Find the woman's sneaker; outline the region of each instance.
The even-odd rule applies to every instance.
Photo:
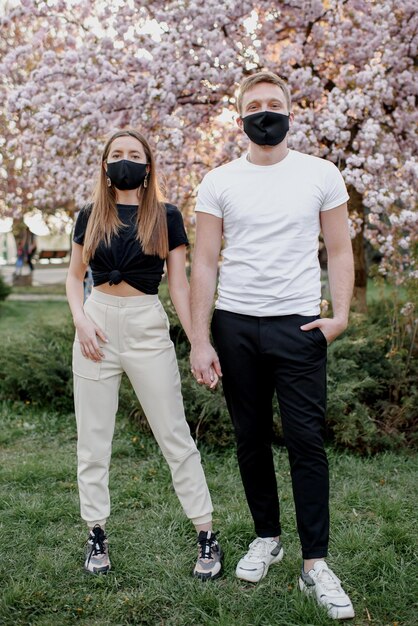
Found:
[[[280,562],[282,560],[284,553],[281,542],[277,541],[273,538],[265,538],[257,537],[250,545],[247,553],[238,563],[236,570],[236,576],[241,579],[249,582],[256,583],[263,579],[266,575],[270,565]]]
[[[97,524],[90,532],[86,545],[86,549],[84,569],[88,572],[93,574],[106,573],[111,569],[111,565],[109,557],[109,550],[107,537],[103,529]]]
[[[329,617],[333,619],[349,619],[354,617],[355,613],[350,599],[343,589],[339,579],[328,566],[325,561],[321,560],[315,562],[313,568],[308,573],[304,573],[303,566],[299,580],[299,588],[306,594],[315,596],[318,603],[326,607]]]
[[[200,531],[198,537],[198,558],[193,572],[193,576],[198,578],[203,581],[219,578],[222,572],[222,559],[223,555],[219,544],[216,538],[216,534],[211,531]]]

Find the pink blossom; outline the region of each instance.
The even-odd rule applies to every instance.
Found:
[[[383,251],[382,272],[395,274],[401,266],[415,272],[410,254],[416,229],[416,181],[418,172],[414,131],[418,119],[414,101],[418,89],[413,72],[418,18],[413,0],[372,2],[358,0],[324,3],[320,0],[275,2],[271,0],[228,0],[221,5],[215,0],[185,2],[181,0],[104,4],[98,0],[69,3],[62,0],[49,4],[27,0],[7,11],[0,48],[0,95],[7,104],[7,113],[1,119],[6,141],[2,153],[8,177],[1,211],[26,210],[35,202],[47,212],[59,202],[72,210],[87,199],[97,170],[97,161],[104,136],[120,125],[137,124],[157,147],[158,162],[167,179],[170,199],[181,206],[186,217],[193,207],[193,194],[206,171],[241,154],[248,142],[233,123],[221,123],[218,119],[224,108],[232,105],[237,85],[248,72],[267,67],[286,78],[292,91],[295,120],[288,139],[291,148],[333,160],[341,170],[348,186],[361,194],[366,213],[364,221],[352,212],[349,225],[353,236],[364,227],[366,236]],[[19,157],[25,164],[17,186],[13,165]],[[150,24],[159,25],[158,35],[151,33]],[[253,16],[253,29],[246,27]],[[30,203],[26,192],[34,193]]]

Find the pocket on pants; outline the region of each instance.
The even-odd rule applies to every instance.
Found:
[[[96,362],[88,358],[84,357],[81,351],[81,346],[79,341],[75,338],[73,345],[73,360],[72,365],[73,373],[83,378],[94,380],[99,380],[101,366],[101,362]]]
[[[165,325],[168,331],[170,327],[170,323],[167,315],[163,306],[161,302],[157,302],[155,306],[159,315],[165,324]]]
[[[325,336],[319,327],[315,327],[309,331],[307,332],[312,333],[312,336],[315,342],[319,344],[322,347],[328,348],[328,344],[327,340]]]

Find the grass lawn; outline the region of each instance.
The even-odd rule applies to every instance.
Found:
[[[407,298],[407,292],[403,286],[396,287],[391,284],[377,281],[373,279],[369,278],[367,282],[367,302],[368,306],[383,299],[387,299],[392,301],[392,303],[397,302],[404,302]],[[330,293],[328,280],[326,272],[322,272],[322,279],[324,286],[322,296],[329,301],[331,301],[331,297]]]
[[[30,329],[36,329],[37,321],[42,320],[51,324],[61,324],[65,317],[70,317],[70,311],[67,302],[63,301],[43,300],[30,302],[6,300],[0,303],[0,340],[4,337],[18,333],[20,334],[24,333]]]
[[[297,587],[300,558],[287,458],[284,450],[275,450],[277,473],[282,499],[285,557],[282,563],[272,567],[267,577],[257,586],[246,585],[234,577],[235,565],[254,536],[240,481],[233,449],[221,454],[202,448],[202,454],[215,507],[215,522],[225,554],[224,577],[212,583],[201,583],[190,576],[196,553],[193,528],[184,516],[171,486],[168,469],[152,439],[138,435],[124,418],[117,420],[111,473],[112,515],[108,526],[113,570],[105,577],[93,577],[82,572],[82,560],[85,531],[78,515],[75,454],[75,427],[73,415],[56,415],[22,404],[3,404],[0,411],[0,625],[5,626],[65,626],[73,623],[88,626],[150,625],[169,626],[324,626],[332,623],[317,605],[300,594]],[[413,511],[417,501],[414,457],[392,453],[365,459],[329,451],[332,482],[332,536],[329,561],[344,582],[356,608],[356,618],[348,623],[365,626],[412,626],[417,624],[417,577],[412,565],[417,526]]]
[[[12,293],[18,295],[55,295],[65,295],[65,283],[59,283],[57,284],[44,285],[26,286],[14,286]]]
[[[47,300],[31,301],[7,300],[0,302],[0,342],[3,337],[19,332],[22,333],[30,329],[31,327],[36,328],[37,321],[41,319],[46,323],[55,324],[60,324],[66,318],[70,318],[70,310],[67,302],[63,301]],[[50,295],[65,295],[65,285],[61,286],[46,287],[39,288],[35,287],[14,288],[12,293],[22,295],[30,295],[34,296],[39,295],[45,296]],[[160,298],[163,302],[167,301],[169,297],[167,283],[163,282],[160,287],[159,294]]]

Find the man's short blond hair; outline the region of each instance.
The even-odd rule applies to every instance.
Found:
[[[240,85],[237,96],[237,110],[240,116],[242,113],[242,103],[244,94],[254,86],[260,83],[270,83],[279,86],[284,93],[289,112],[291,108],[291,98],[290,91],[285,81],[277,75],[269,71],[262,71],[251,75],[244,79]]]

